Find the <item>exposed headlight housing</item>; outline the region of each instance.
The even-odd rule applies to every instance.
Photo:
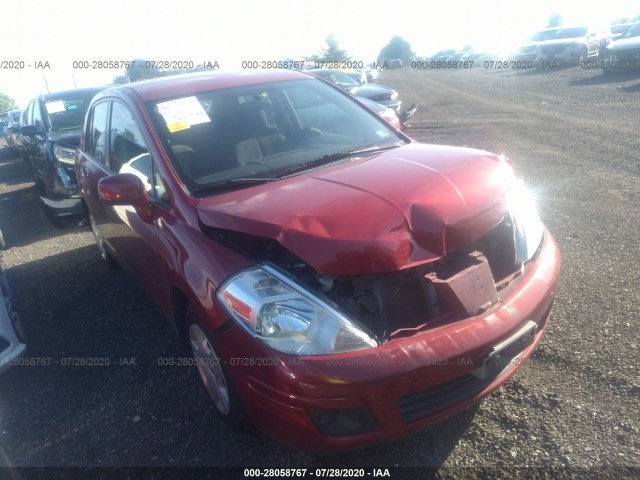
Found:
[[[77,150],[72,148],[60,146],[61,145],[54,145],[53,150],[55,157],[58,162],[67,164],[74,165],[75,161],[76,153]]]
[[[517,264],[521,264],[531,259],[541,243],[544,232],[544,228],[535,205],[534,197],[531,194],[520,180],[516,180],[507,195],[507,206],[513,225]]]
[[[233,318],[250,333],[278,351],[300,355],[325,355],[359,350],[378,346],[377,341],[359,325],[326,301],[312,293],[286,274],[268,263],[238,272],[225,281],[217,291],[217,298]]]

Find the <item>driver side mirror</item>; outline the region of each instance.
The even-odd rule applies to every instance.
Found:
[[[140,178],[133,174],[129,173],[123,173],[102,178],[98,184],[98,190],[101,200],[108,205],[129,205],[138,208],[143,208],[149,206],[150,202],[149,196]]]
[[[26,136],[44,135],[44,130],[41,126],[31,125],[25,125],[20,128],[20,134]]]

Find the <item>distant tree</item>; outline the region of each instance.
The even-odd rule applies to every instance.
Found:
[[[124,77],[128,78],[129,82],[133,82],[165,76],[165,74],[160,69],[156,67],[154,62],[143,59],[135,59],[125,70]]]
[[[305,60],[312,61],[341,62],[351,60],[351,57],[346,50],[340,48],[338,43],[331,33],[326,39],[326,47],[321,49],[319,53],[306,57]]]
[[[412,50],[410,43],[399,36],[394,36],[387,45],[382,48],[378,56],[378,62],[383,63],[388,62],[393,59],[401,59],[404,65],[409,65],[415,54]]]
[[[563,24],[563,20],[560,14],[554,14],[549,17],[547,28],[556,27],[560,26]]]
[[[129,83],[130,82],[128,77],[125,75],[121,75],[114,77],[112,83],[115,84],[120,84],[120,85]]]
[[[13,98],[6,94],[2,93],[0,93],[0,112],[3,112],[11,110],[16,109],[18,108],[16,103]]]

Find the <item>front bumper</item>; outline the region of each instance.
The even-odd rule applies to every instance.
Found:
[[[560,255],[555,241],[547,230],[538,255],[526,268],[516,288],[510,291],[499,303],[483,314],[434,328],[410,337],[396,339],[378,347],[346,354],[317,357],[295,357],[274,352],[257,340],[248,341],[246,333],[240,328],[231,328],[224,333],[220,346],[249,415],[256,426],[270,436],[299,448],[312,451],[328,451],[354,448],[404,435],[424,428],[463,410],[503,384],[532,353],[541,337],[549,317],[560,269]],[[362,411],[372,419],[375,429],[352,435],[329,435],[321,432],[311,412],[332,411]],[[512,362],[506,359],[504,369],[493,371],[483,378],[477,376],[478,371],[497,346],[532,324],[535,333]]]
[[[560,51],[553,53],[548,53],[541,51],[537,54],[536,61],[538,63],[562,63],[560,64],[569,63],[577,63],[580,59],[580,47],[566,47]]]
[[[39,197],[41,205],[48,213],[54,217],[59,218],[63,217],[84,215],[86,212],[83,203],[78,195],[74,195],[73,197],[60,199],[53,199],[42,196]]]
[[[604,69],[616,69],[620,70],[625,69],[636,69],[640,68],[640,48],[636,48],[634,49],[630,49],[611,51],[609,50],[605,52],[602,64]]]

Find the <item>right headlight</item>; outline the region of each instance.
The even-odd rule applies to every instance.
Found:
[[[507,207],[512,220],[515,239],[516,259],[517,264],[521,264],[532,258],[541,243],[544,231],[544,227],[537,211],[533,197],[520,180],[515,180],[510,190],[507,195]]]
[[[55,144],[53,148],[54,154],[57,161],[66,164],[71,165],[75,165],[75,160],[77,149],[73,148],[65,147]]]
[[[278,351],[301,355],[324,355],[359,350],[377,346],[377,341],[361,327],[324,300],[310,292],[290,277],[271,265],[265,264],[235,274],[223,283],[217,291],[217,298],[233,318],[253,335]]]

